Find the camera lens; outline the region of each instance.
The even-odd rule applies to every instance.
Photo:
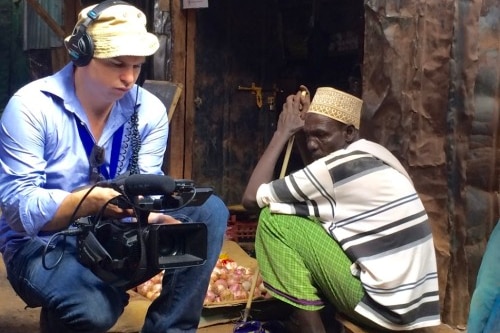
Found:
[[[176,233],[171,230],[168,228],[159,228],[158,239],[158,256],[171,256],[181,254],[182,246],[182,241],[176,237]]]

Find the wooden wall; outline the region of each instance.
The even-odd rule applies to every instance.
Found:
[[[450,0],[416,1],[401,3],[374,0],[365,2],[366,27],[363,78],[364,99],[366,106],[362,126],[366,134],[385,145],[404,162],[412,177],[429,213],[435,238],[438,258],[443,321],[456,325],[464,325],[467,321],[469,300],[475,284],[477,272],[488,236],[499,217],[500,154],[499,135],[500,18],[498,5],[491,1],[478,1],[466,2]]]

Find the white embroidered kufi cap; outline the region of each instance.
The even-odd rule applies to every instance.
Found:
[[[308,111],[309,112],[317,113],[331,118],[348,125],[352,125],[359,130],[363,102],[361,99],[349,94],[330,87],[321,87],[317,89]]]

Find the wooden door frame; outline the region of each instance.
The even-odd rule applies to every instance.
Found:
[[[182,83],[184,87],[175,112],[173,119],[171,119],[168,151],[165,155],[164,164],[169,175],[175,178],[192,178],[194,128],[195,106],[194,108],[195,57],[196,25],[196,10],[192,9],[182,9],[180,1],[172,1],[172,10],[171,14],[172,20],[172,81]]]

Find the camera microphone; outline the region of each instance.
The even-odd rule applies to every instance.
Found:
[[[167,195],[172,193],[175,191],[176,185],[175,180],[168,176],[163,175],[147,174],[135,174],[126,178],[124,184],[124,189],[125,193],[129,196],[134,196],[141,195],[145,196],[150,195]]]
[[[144,196],[153,195],[167,195],[173,193],[176,188],[176,183],[174,179],[166,175],[146,174],[135,174],[124,177],[118,177],[117,179],[100,182],[96,185],[104,187],[111,187],[123,191],[128,196],[136,196],[140,195]]]

